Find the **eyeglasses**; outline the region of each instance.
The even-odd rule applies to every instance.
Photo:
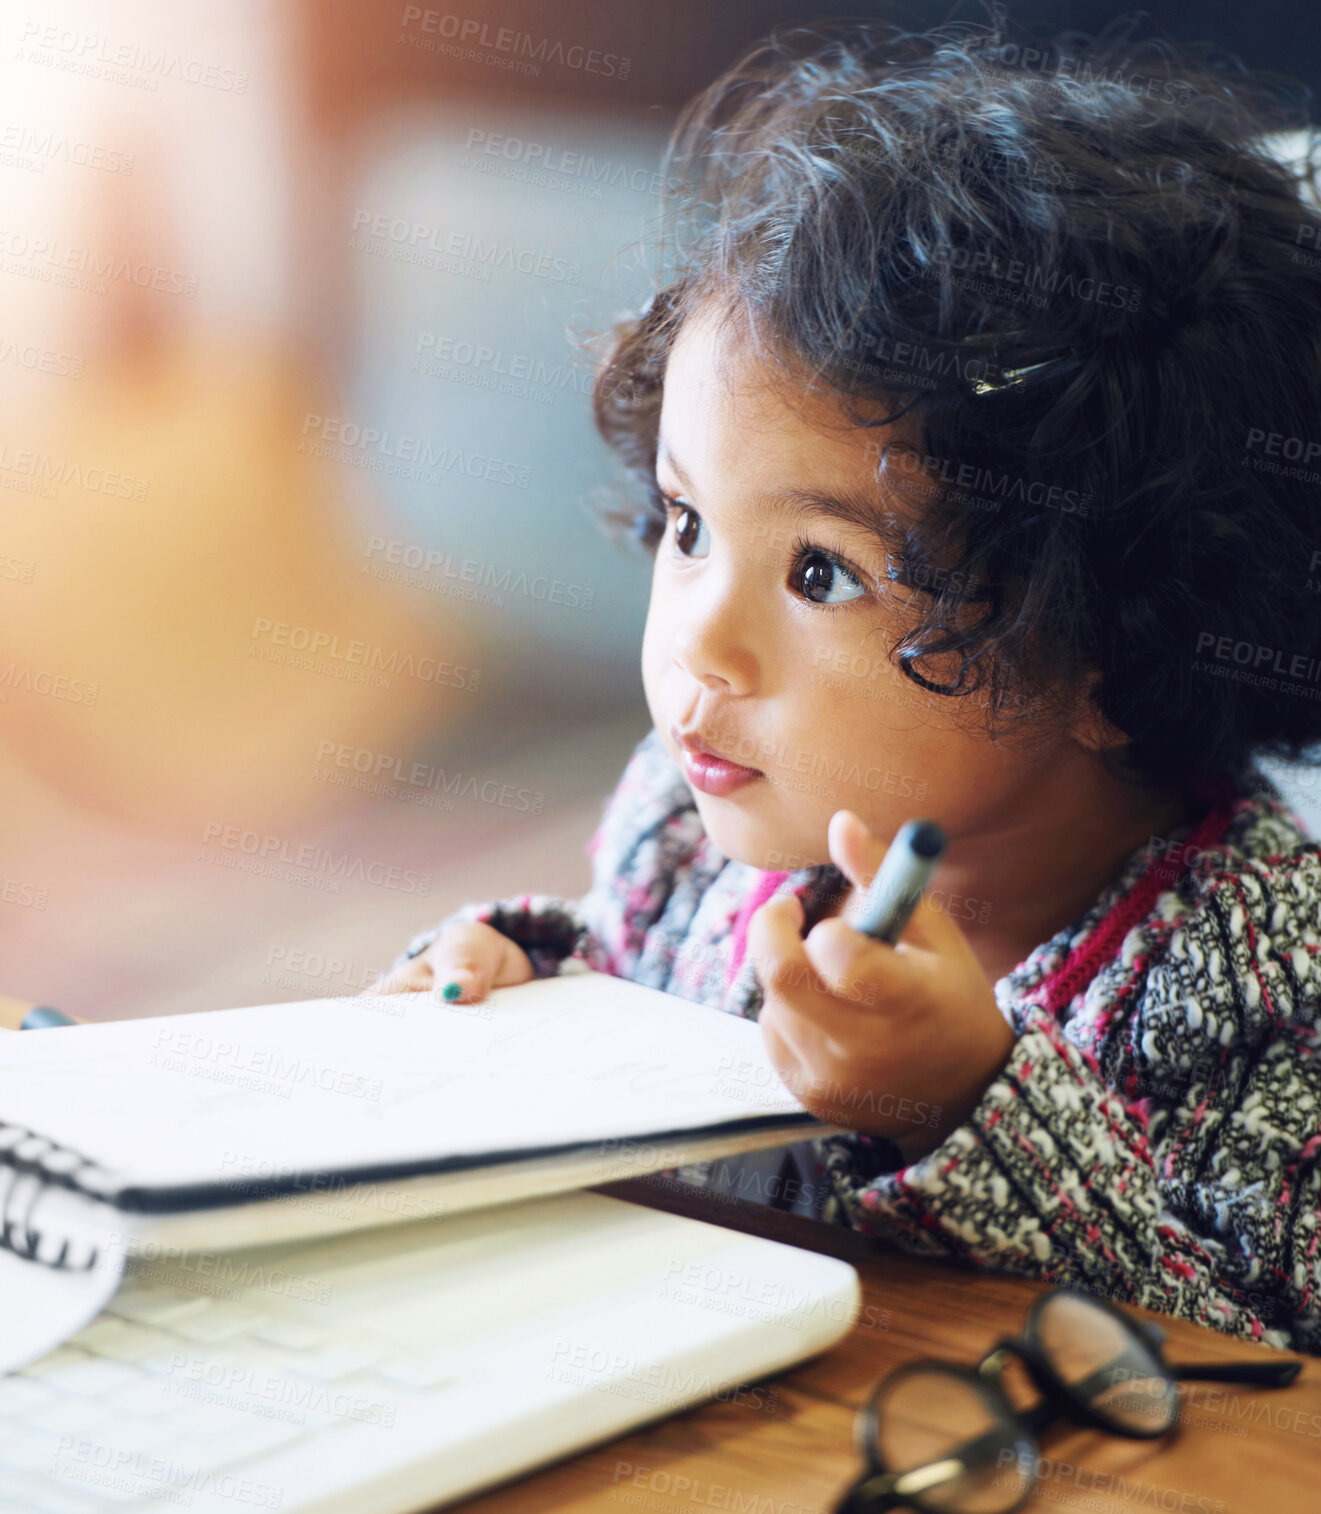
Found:
[[[1026,1315],[1021,1335],[1001,1339],[975,1368],[927,1358],[902,1366],[883,1378],[860,1411],[856,1424],[857,1446],[868,1467],[836,1505],[835,1514],[875,1514],[906,1507],[928,1514],[1011,1514],[1027,1501],[1036,1483],[1037,1433],[1058,1419],[1068,1418],[1133,1439],[1155,1439],[1167,1433],[1178,1419],[1178,1380],[1205,1380],[1273,1387],[1291,1384],[1303,1365],[1300,1359],[1179,1366],[1166,1364],[1160,1347],[1165,1335],[1156,1325],[1132,1319],[1108,1302],[1058,1287],[1041,1294]],[[1029,1410],[1013,1408],[1000,1379],[1012,1358],[1020,1360],[1041,1397]]]

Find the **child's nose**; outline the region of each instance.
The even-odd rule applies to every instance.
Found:
[[[740,618],[717,606],[707,613],[694,614],[674,640],[672,653],[675,663],[704,687],[726,695],[746,695],[755,691],[758,677],[758,661],[749,629]]]

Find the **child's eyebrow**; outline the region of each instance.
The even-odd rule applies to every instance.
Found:
[[[895,523],[874,498],[847,488],[835,494],[819,490],[796,488],[757,494],[751,502],[749,512],[754,526],[768,523],[771,517],[788,515],[790,520],[832,519],[853,525],[875,536],[883,543],[889,543]],[[686,489],[693,490],[692,482],[662,437],[658,442],[657,461],[664,461]]]

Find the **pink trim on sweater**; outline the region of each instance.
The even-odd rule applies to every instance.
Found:
[[[731,949],[726,981],[726,988],[732,983],[740,968],[746,953],[747,931],[751,916],[758,908],[775,894],[783,880],[790,876],[790,871],[777,872],[764,872],[741,906],[734,919],[731,929]]]
[[[1096,923],[1081,945],[1075,948],[1060,966],[1024,997],[1057,1016],[1067,1010],[1078,993],[1084,993],[1102,967],[1116,958],[1130,929],[1153,912],[1159,894],[1168,887],[1181,868],[1153,857],[1131,889],[1117,900],[1104,918]],[[1234,817],[1235,803],[1227,799],[1204,817],[1175,851],[1176,857],[1193,856],[1220,843]]]

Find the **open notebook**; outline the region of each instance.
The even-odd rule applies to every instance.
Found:
[[[81,1288],[80,1313],[111,1292],[125,1255],[173,1248],[212,1252],[454,1212],[610,1181],[833,1131],[809,1115],[774,1073],[755,1023],[602,973],[572,971],[492,993],[477,1005],[449,1005],[433,994],[328,999],[27,1032],[0,1038],[0,1297],[19,1265],[27,1275],[21,1291]]]

